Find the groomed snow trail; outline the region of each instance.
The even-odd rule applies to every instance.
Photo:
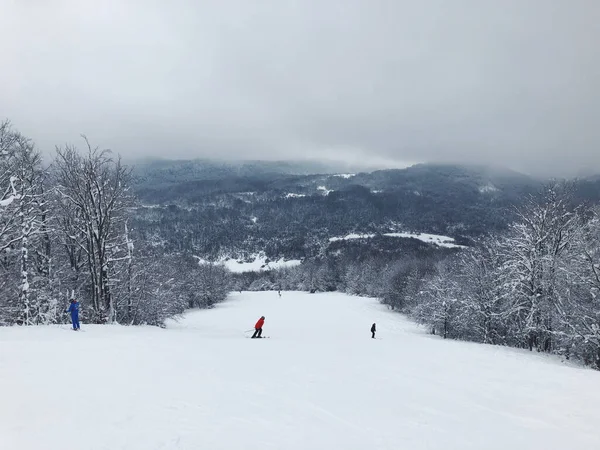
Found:
[[[600,449],[600,372],[568,366],[553,358],[524,351],[438,339],[371,299],[335,294],[319,294],[262,292],[235,294],[213,310],[189,312],[181,321],[168,323],[168,328],[81,325],[86,332],[74,333],[65,326],[0,329],[0,450],[168,450],[172,449],[383,450],[505,450]],[[272,339],[250,340],[244,335],[261,315],[267,316],[263,333]],[[369,328],[376,321],[379,340],[370,339]]]

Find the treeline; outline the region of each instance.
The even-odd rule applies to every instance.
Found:
[[[600,209],[572,208],[568,188],[563,185],[549,188],[537,199],[531,198],[518,212],[518,219],[505,234],[485,239],[479,246],[437,265],[435,273],[424,279],[407,310],[417,320],[430,326],[432,331],[446,337],[523,348],[562,355],[566,358],[576,357],[600,369]]]
[[[434,272],[437,263],[441,258],[440,254],[420,258],[413,256],[399,257],[393,261],[383,259],[379,256],[373,256],[361,261],[352,261],[345,259],[315,259],[304,262],[300,266],[261,273],[252,273],[236,274],[232,285],[234,289],[258,291],[267,290],[297,290],[311,292],[328,292],[339,291],[352,294],[379,298],[393,309],[401,311],[412,302],[415,286],[422,285],[424,277]]]
[[[85,148],[83,152],[72,146],[58,147],[51,165],[44,165],[41,154],[31,141],[13,129],[8,122],[0,123],[0,325],[30,325],[62,322],[68,299],[75,297],[81,302],[83,320],[94,323],[161,324],[166,318],[182,312],[187,307],[208,307],[226,297],[229,285],[228,275],[223,268],[201,266],[191,257],[182,253],[165,255],[140,239],[137,230],[130,227],[137,202],[131,194],[131,171],[108,151],[93,148],[84,137]]]
[[[312,292],[326,292],[337,291],[378,298],[395,310],[403,310],[411,303],[418,288],[427,276],[434,273],[438,264],[450,255],[456,254],[459,250],[438,248],[414,239],[387,238],[382,236],[364,241],[339,241],[317,251],[317,256],[306,260],[299,266],[289,268],[258,273],[252,272],[233,275],[233,289],[242,290],[298,290]]]
[[[406,313],[441,337],[522,348],[561,355],[566,358],[577,358],[600,369],[600,208],[573,207],[572,188],[565,184],[549,186],[537,196],[531,196],[515,212],[517,220],[502,234],[485,238],[469,249],[450,252],[405,252],[386,259],[381,253],[364,258],[350,252],[341,257],[331,254],[311,259],[296,268],[259,274],[246,274],[236,277],[235,287],[254,290],[293,289],[309,291],[342,291],[352,294],[376,297],[393,309]]]

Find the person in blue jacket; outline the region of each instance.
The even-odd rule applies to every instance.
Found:
[[[71,313],[71,318],[73,326],[73,330],[77,331],[80,329],[79,318],[79,303],[74,299],[72,299],[69,307],[67,311],[65,311]]]

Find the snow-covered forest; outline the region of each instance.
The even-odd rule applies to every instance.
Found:
[[[129,226],[131,213],[137,202],[131,192],[131,171],[111,152],[94,147],[83,137],[81,149],[70,145],[56,148],[53,160],[47,163],[31,141],[12,128],[9,122],[2,122],[0,129],[0,323],[25,325],[59,323],[66,320],[65,310],[71,297],[81,302],[83,320],[92,323],[157,324],[189,307],[206,307],[224,299],[228,291],[227,273],[222,267],[200,266],[190,255],[176,254],[160,255],[135,237],[137,231]]]
[[[176,206],[149,208],[136,200],[134,173],[110,152],[95,147],[84,137],[79,148],[72,146],[57,147],[51,161],[45,162],[33,143],[5,122],[0,125],[0,324],[47,324],[67,321],[65,310],[71,297],[81,301],[83,322],[162,325],[165,319],[192,307],[207,308],[224,299],[230,290],[301,290],[311,292],[339,291],[378,298],[392,309],[409,315],[442,337],[517,347],[558,354],[600,367],[600,208],[582,203],[581,184],[549,183],[537,194],[523,193],[513,207],[488,210],[510,218],[510,224],[491,229],[488,234],[468,234],[469,246],[441,245],[414,238],[420,234],[385,232],[347,235],[357,239],[336,238],[327,227],[299,232],[282,225],[279,236],[261,225],[266,219],[248,219],[243,232],[230,225],[237,234],[252,233],[247,250],[230,240],[188,238],[191,234],[213,233],[219,228],[227,231],[232,212],[240,209],[238,204],[214,210],[211,202],[196,206],[195,217],[209,217],[213,223],[192,224],[180,217]],[[237,266],[235,260],[227,260],[227,252],[236,247],[243,254],[260,244],[280,257],[294,258],[301,247],[301,260],[282,259],[264,270],[232,274],[226,269]],[[251,210],[276,211],[281,200],[259,200],[242,202]],[[225,256],[225,265],[203,259],[215,253]],[[332,212],[322,211],[317,220],[325,223]],[[182,240],[178,245],[164,244],[166,238]],[[377,230],[375,209],[369,223]],[[447,222],[444,227],[460,228],[460,223]],[[305,202],[304,197],[285,201]],[[144,187],[153,182],[146,178]]]
[[[485,239],[480,245],[438,264],[434,273],[411,287],[413,293],[404,306],[417,320],[431,326],[432,331],[447,337],[518,347],[561,354],[566,358],[576,357],[600,370],[600,211],[597,207],[589,209],[569,207],[568,187],[563,186],[548,187],[538,198],[532,198],[519,212],[519,220],[511,225],[506,233]]]
[[[406,249],[392,258],[361,256],[331,258],[323,255],[300,266],[275,272],[238,278],[235,283],[252,290],[275,289],[297,289],[309,291],[340,291],[379,298],[392,309],[408,314],[417,321],[428,326],[431,332],[442,337],[523,348],[562,355],[566,359],[575,358],[600,370],[600,208],[577,205],[573,202],[571,184],[562,182],[547,185],[538,195],[530,196],[515,212],[517,218],[505,232],[489,234],[468,249],[443,253]]]

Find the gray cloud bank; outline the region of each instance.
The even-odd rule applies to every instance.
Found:
[[[10,118],[15,126],[46,150],[86,133],[93,142],[131,158],[141,156],[270,159],[326,158],[391,165],[428,161],[464,162],[503,165],[533,173],[570,174],[582,171],[600,172],[600,2],[596,0],[306,0],[166,1],[142,0],[0,0],[0,117]]]

